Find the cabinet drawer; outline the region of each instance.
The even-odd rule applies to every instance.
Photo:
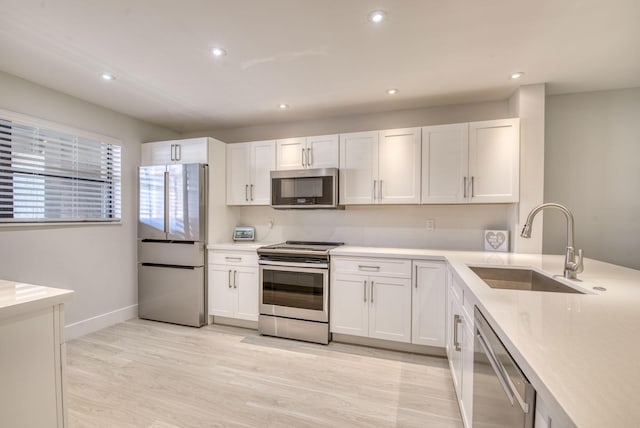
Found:
[[[256,251],[245,251],[229,252],[227,251],[223,252],[211,251],[209,259],[209,264],[224,265],[257,267],[258,263],[258,257]]]
[[[411,278],[411,261],[403,259],[383,259],[361,258],[332,258],[332,268],[335,273],[347,273],[373,276],[402,277]]]

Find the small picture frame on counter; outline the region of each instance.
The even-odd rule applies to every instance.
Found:
[[[484,251],[501,252],[509,252],[509,230],[484,230]]]

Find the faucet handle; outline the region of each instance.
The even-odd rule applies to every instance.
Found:
[[[577,273],[579,273],[583,272],[584,268],[583,263],[583,250],[581,249],[579,249],[577,259],[575,265],[575,270],[573,270]]]

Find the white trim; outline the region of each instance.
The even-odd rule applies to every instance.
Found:
[[[107,225],[123,225],[122,219],[117,221],[89,221],[67,222],[57,222],[53,221],[49,222],[42,221],[30,222],[4,222],[0,221],[0,228],[9,227],[43,227],[54,228],[60,226],[68,226],[72,227],[79,226],[94,226],[98,225],[102,226]]]
[[[138,304],[129,306],[77,322],[65,326],[65,341],[71,340],[92,332],[123,322],[130,319],[138,317]]]

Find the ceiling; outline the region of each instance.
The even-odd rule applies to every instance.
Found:
[[[518,85],[547,82],[548,93],[555,94],[640,86],[640,1],[636,0],[284,0],[118,0],[102,1],[64,0],[0,0],[0,70],[97,104],[183,132],[450,104],[506,99]],[[378,25],[368,21],[368,13],[376,8],[385,10],[388,18]],[[228,55],[214,59],[210,50],[216,46],[224,47]],[[511,81],[508,76],[517,70],[527,73],[518,81]],[[107,82],[99,78],[103,72],[113,73],[117,80]],[[399,88],[399,93],[390,97],[384,91],[389,88]],[[289,110],[278,109],[280,103],[290,104]]]

